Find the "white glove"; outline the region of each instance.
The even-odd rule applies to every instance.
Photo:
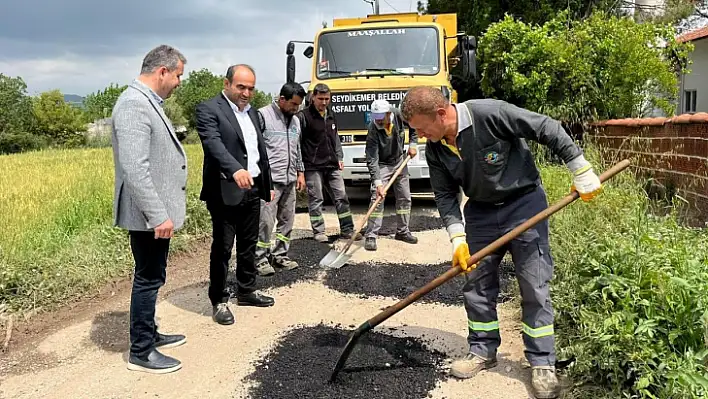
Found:
[[[571,190],[577,191],[583,201],[590,201],[600,193],[602,189],[601,181],[594,171],[591,164],[585,160],[582,155],[568,163],[568,167],[574,174],[573,184]]]
[[[454,254],[457,248],[462,244],[466,243],[466,237],[464,236],[459,236],[452,239],[452,253]]]

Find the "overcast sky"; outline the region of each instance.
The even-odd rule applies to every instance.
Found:
[[[288,40],[312,40],[324,20],[331,26],[334,17],[366,16],[373,8],[363,0],[256,0],[249,7],[244,0],[24,0],[2,8],[0,15],[0,73],[14,77],[19,75],[27,82],[29,95],[58,88],[64,93],[84,95],[102,89],[112,82],[126,85],[138,74],[143,55],[158,44],[170,44],[181,50],[188,59],[185,74],[205,67],[216,74],[224,74],[228,65],[235,63],[248,63],[256,68],[258,89],[276,93],[285,80],[285,51]],[[404,12],[416,10],[416,0],[381,0],[381,12]],[[310,60],[301,55],[306,45],[296,45],[297,81],[309,80]]]

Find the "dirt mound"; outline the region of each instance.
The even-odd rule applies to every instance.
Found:
[[[364,398],[368,399],[385,398],[425,398],[435,388],[437,381],[447,377],[441,369],[445,357],[443,353],[427,350],[418,339],[407,337],[403,338],[372,331],[362,337],[334,383],[328,383],[331,373],[351,331],[320,324],[312,327],[300,327],[290,331],[268,355],[256,364],[256,370],[246,378],[245,382],[255,382],[249,393],[251,397],[264,399],[295,398],[301,399],[308,398]]]
[[[432,216],[415,215],[410,218],[409,226],[410,232],[418,232],[434,230],[444,228],[444,223],[440,217]],[[397,219],[396,215],[389,215],[383,217],[381,229],[379,231],[379,236],[392,235],[396,233],[397,225]],[[361,233],[365,232],[366,225]]]
[[[431,264],[413,264],[373,263],[368,262],[348,265],[339,269],[330,269],[325,273],[324,283],[328,288],[341,292],[351,294],[357,294],[362,298],[367,298],[371,296],[381,296],[401,299],[443,274],[450,268],[449,263]],[[460,275],[443,284],[420,299],[419,302],[435,302],[450,305],[463,305],[462,290],[466,280],[464,276]],[[515,282],[513,272],[514,268],[512,263],[503,262],[500,266],[500,291],[498,302],[504,302],[512,298],[514,294],[513,286]]]

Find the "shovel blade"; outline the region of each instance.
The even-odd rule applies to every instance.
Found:
[[[335,249],[331,249],[322,259],[319,264],[321,267],[332,268],[340,268],[348,262],[352,255],[341,253]]]

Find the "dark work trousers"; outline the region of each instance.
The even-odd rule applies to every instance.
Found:
[[[220,202],[207,201],[207,208],[211,215],[213,230],[213,238],[210,256],[210,278],[209,295],[212,305],[228,302],[230,294],[227,290],[227,277],[229,261],[231,257],[235,239],[237,248],[236,263],[237,292],[241,294],[247,294],[255,291],[256,275],[255,250],[258,239],[260,215],[260,200],[257,187],[253,188],[245,192],[241,202],[234,206],[227,206]]]
[[[549,283],[553,274],[553,262],[550,251],[548,223],[545,219],[514,239],[503,248],[480,261],[477,268],[467,275],[467,281],[463,289],[469,329],[468,340],[471,352],[487,358],[495,357],[501,342],[496,308],[499,291],[499,279],[498,268],[506,251],[511,253],[522,298],[523,341],[525,345],[525,355],[531,366],[555,365],[554,335],[553,324],[554,315],[549,290]],[[467,241],[471,255],[548,207],[545,191],[539,185],[534,191],[498,205],[467,202],[464,209]]]
[[[170,239],[156,239],[154,231],[129,231],[130,244],[135,263],[135,267],[130,308],[130,352],[139,357],[146,357],[153,350],[157,329],[155,322],[155,314],[156,302],[159,288],[165,284],[166,278],[166,270]]]

